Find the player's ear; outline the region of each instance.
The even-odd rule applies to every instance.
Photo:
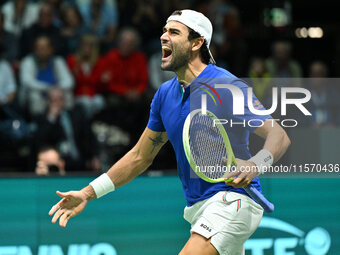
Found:
[[[192,51],[195,52],[199,51],[201,47],[202,47],[204,43],[204,38],[202,37],[198,37],[200,38],[194,38],[196,39],[192,40]]]

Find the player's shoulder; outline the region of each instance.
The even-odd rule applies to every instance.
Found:
[[[247,83],[242,79],[233,74],[227,70],[223,68],[219,67],[215,65],[212,65],[211,68],[213,78],[215,78],[218,83],[232,84],[233,85],[240,88],[240,89],[247,88],[249,87]]]

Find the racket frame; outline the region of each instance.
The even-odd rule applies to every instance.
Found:
[[[201,172],[197,170],[197,166],[191,152],[190,147],[189,134],[190,128],[190,124],[193,117],[197,114],[202,114],[202,109],[196,109],[189,113],[185,121],[183,129],[183,143],[184,149],[187,159],[190,159],[189,163],[192,169],[199,177],[208,182],[213,183],[233,181],[233,178],[230,178],[227,180],[223,177],[216,179],[211,179]],[[226,176],[230,170],[232,165],[235,166],[237,165],[236,160],[230,142],[229,138],[223,126],[220,122],[218,118],[211,112],[207,110],[205,114],[211,118],[218,129],[223,139],[226,151],[227,159],[226,165],[228,169],[225,174]]]

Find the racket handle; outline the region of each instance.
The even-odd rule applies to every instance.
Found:
[[[265,212],[270,213],[274,211],[274,205],[265,198],[256,188],[251,185],[249,185],[245,188],[244,188],[249,195],[258,203],[262,206]]]

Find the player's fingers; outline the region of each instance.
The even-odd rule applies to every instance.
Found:
[[[243,177],[238,177],[234,179],[231,183],[232,185],[236,185],[240,184],[243,180]]]
[[[63,209],[59,209],[54,215],[52,219],[52,223],[55,223],[58,219],[64,212],[64,210]]]
[[[234,188],[238,188],[242,187],[243,183],[243,179],[241,178],[236,178],[235,180],[229,183],[229,185],[233,186]]]
[[[246,177],[246,173],[241,173],[241,174],[231,182],[229,184],[236,188],[243,187],[241,186],[245,185],[246,178],[244,177]]]
[[[52,215],[53,215],[56,210],[60,208],[60,203],[58,203],[53,206],[52,207],[49,212],[48,214],[51,216]]]
[[[236,179],[232,177],[237,177],[235,176],[239,175],[239,171],[234,171],[229,173],[228,173],[225,178],[225,180],[227,180],[231,178]]]
[[[241,174],[240,176],[233,181],[229,183],[231,185],[236,188],[244,187],[244,188],[248,186],[251,182],[252,179],[248,178],[246,174]]]
[[[233,181],[235,179],[233,178],[225,178],[224,180],[227,185]]]
[[[238,183],[239,188],[240,187],[247,187],[249,185],[252,180],[248,175],[248,172],[243,172],[238,176],[241,178],[243,179]]]
[[[53,206],[52,207],[49,212],[49,215],[53,215],[53,214],[57,209],[62,208],[66,200],[67,202],[67,199],[66,198],[62,198],[64,199],[61,199],[58,203]]]
[[[66,227],[66,225],[70,217],[70,213],[66,212],[60,217],[59,221],[59,225],[62,227]]]
[[[56,191],[56,194],[61,197],[64,198],[66,198],[71,195],[69,194],[72,192],[64,192]]]
[[[63,227],[67,227],[66,226],[68,222],[71,217],[69,216],[64,220],[63,225]]]

